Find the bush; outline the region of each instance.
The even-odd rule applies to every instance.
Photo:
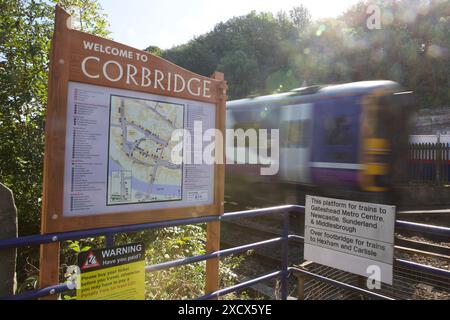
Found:
[[[206,277],[205,268],[205,261],[194,264],[192,264],[151,273],[146,275],[146,299],[167,299],[171,300],[190,299],[203,295],[204,291]],[[163,229],[156,231],[156,238],[154,242],[150,244],[146,252],[147,260],[147,264],[151,265],[182,258],[190,256],[205,254],[205,246],[206,232],[204,228],[200,226],[189,225],[184,227],[172,227]],[[235,284],[238,280],[238,276],[233,270],[238,267],[241,262],[244,258],[243,256],[230,256],[225,258],[221,259],[220,268],[220,287],[227,287]],[[247,298],[246,293],[239,298]],[[233,295],[229,298],[238,298]]]

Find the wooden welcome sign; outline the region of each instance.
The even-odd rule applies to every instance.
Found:
[[[224,168],[222,163],[203,163],[197,148],[205,146],[201,136],[204,131],[214,130],[224,136],[226,91],[226,84],[222,73],[217,72],[210,78],[195,74],[154,55],[102,38],[71,29],[69,15],[57,5],[49,78],[49,91],[46,127],[42,221],[42,233],[48,233],[117,226],[223,214]],[[219,225],[212,223],[209,227],[209,250],[218,249]],[[42,251],[42,263],[56,260],[58,253],[48,245]],[[224,146],[221,139],[215,139],[215,158],[223,159]],[[55,284],[55,275],[47,279],[40,283]],[[195,131],[200,127],[200,135]]]

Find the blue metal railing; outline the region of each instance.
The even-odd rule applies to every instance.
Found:
[[[308,272],[294,267],[290,267],[288,259],[290,240],[303,241],[303,237],[289,234],[289,214],[304,214],[304,207],[296,205],[285,205],[276,207],[227,213],[221,216],[214,216],[141,224],[116,227],[102,228],[43,235],[36,235],[0,240],[0,249],[24,247],[68,240],[75,240],[92,237],[105,236],[107,240],[107,246],[114,246],[114,234],[142,231],[144,230],[204,223],[216,221],[225,221],[234,219],[272,214],[283,214],[283,229],[281,237],[276,238],[209,253],[166,262],[154,265],[146,266],[145,271],[150,272],[190,264],[239,253],[269,245],[281,244],[281,263],[280,270],[243,282],[228,288],[224,288],[197,298],[199,300],[215,298],[249,287],[261,282],[276,278],[280,279],[280,287],[281,299],[285,300],[288,296],[288,276],[293,273],[300,273],[337,286],[360,293],[375,299],[391,299],[391,298],[357,287]],[[35,299],[46,296],[60,293],[74,289],[74,284],[66,283],[3,298],[13,300]],[[433,232],[450,237],[450,228],[436,227],[403,221],[397,221],[395,226],[405,230],[424,232]],[[450,271],[439,269],[402,260],[396,259],[396,262],[418,270],[450,278]]]

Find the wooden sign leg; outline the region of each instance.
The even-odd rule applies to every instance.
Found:
[[[59,241],[55,243],[45,244],[41,245],[40,251],[40,269],[39,282],[40,288],[44,288],[50,286],[59,284],[59,274],[60,246]],[[41,298],[43,300],[57,300],[57,294],[52,295]]]
[[[221,133],[220,139],[216,136],[216,144],[215,153],[216,161],[221,160],[225,161],[225,144],[223,140],[225,137],[225,114],[226,92],[226,83],[224,80],[224,74],[220,72],[215,72],[211,77],[222,82],[219,90],[221,91],[218,95],[219,98],[217,106],[216,118],[217,128]],[[215,185],[215,202],[218,203],[216,214],[222,215],[224,212],[224,190],[225,168],[222,161],[218,161],[215,165],[216,184]],[[207,260],[206,265],[206,281],[205,290],[207,294],[219,290],[219,270],[220,258]],[[215,221],[207,224],[207,237],[206,250],[208,254],[220,250],[220,221]]]
[[[206,285],[205,289],[206,293],[210,293],[219,290],[219,267],[220,259],[216,258],[212,259],[206,261]],[[207,223],[207,238],[206,249],[207,253],[211,253],[220,250],[220,221],[215,221]]]

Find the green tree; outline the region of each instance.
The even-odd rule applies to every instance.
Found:
[[[221,61],[217,68],[219,70],[228,75],[229,89],[233,94],[235,96],[244,96],[250,94],[255,89],[253,85],[255,81],[254,76],[259,74],[258,64],[255,58],[247,55],[247,53],[241,50],[237,50],[237,51],[227,54]]]
[[[424,107],[448,105],[450,98],[450,33],[450,1],[400,0],[393,1],[371,0],[362,0],[339,17],[312,21],[306,8],[302,6],[296,7],[287,12],[281,11],[276,14],[254,12],[217,24],[213,30],[182,45],[166,50],[162,53],[163,57],[198,73],[209,76],[216,69],[224,70],[229,86],[229,99],[243,98],[251,94],[267,94],[282,90],[288,90],[305,82],[310,85],[357,81],[386,79],[396,81],[417,93]],[[381,14],[381,29],[370,30],[367,25],[368,5],[377,5]]]
[[[40,200],[41,194],[45,107],[47,99],[47,83],[48,55],[52,26],[51,19],[52,11],[48,5],[40,1],[2,0],[0,15],[0,55],[2,71],[0,75],[0,179],[14,191],[19,213],[19,230],[21,234],[39,231]]]
[[[73,27],[81,31],[108,38],[111,32],[108,29],[109,25],[106,14],[105,14],[98,0],[52,0],[54,4],[59,4],[63,8],[72,16]]]
[[[310,24],[311,22],[311,15],[309,11],[305,6],[301,5],[293,8],[289,11],[289,14],[292,22],[297,29],[302,32],[306,30]]]
[[[171,61],[187,69],[202,75],[210,76],[216,69],[218,61],[215,52],[214,44],[217,43],[210,37],[214,34],[210,33],[194,39],[186,44],[167,50],[162,53],[162,57]]]
[[[422,107],[449,105],[450,93],[448,89],[450,85],[450,36],[450,1],[434,1],[420,0],[387,2],[372,0],[366,0],[359,3],[345,13],[340,19],[346,23],[351,30],[352,44],[361,44],[358,50],[354,50],[348,43],[345,49],[345,64],[353,70],[352,78],[365,79],[378,79],[383,78],[396,81],[418,93]],[[379,6],[381,13],[381,30],[367,30],[365,20],[367,16],[366,9],[369,4],[375,4]]]
[[[163,54],[163,50],[157,46],[149,46],[143,50],[157,56],[161,56]]]
[[[19,229],[21,234],[35,233],[39,231],[40,202],[41,193],[45,114],[47,99],[47,87],[49,58],[48,54],[53,30],[53,7],[45,1],[31,0],[1,0],[0,24],[0,157],[2,165],[0,167],[0,179],[14,191],[19,211]],[[96,0],[82,1],[85,10],[82,17],[90,22],[84,24],[84,30],[94,34],[103,35],[108,34],[105,22],[101,14],[93,9],[99,8]],[[81,1],[72,0],[61,1],[61,6],[74,8]]]
[[[13,190],[18,211],[19,234],[23,235],[39,233],[41,204],[45,117],[46,112],[49,57],[50,42],[53,32],[54,6],[43,0],[0,0],[0,59],[0,181]],[[33,248],[19,251],[18,264],[20,269],[26,272],[19,274],[19,282],[23,281],[25,277],[36,272],[38,252]],[[91,22],[85,25],[85,30],[102,35],[107,34],[106,30],[102,29],[103,23],[95,24],[95,14],[89,16],[85,15]],[[64,6],[70,5],[71,1],[64,1]],[[97,3],[92,0],[88,3]]]
[[[289,16],[282,11],[275,17],[270,13],[260,13],[252,12],[244,16],[233,18],[227,21],[217,24],[211,32],[196,38],[183,45],[172,48],[163,52],[163,57],[173,62],[197,73],[208,76],[216,70],[224,71],[229,85],[229,94],[230,99],[242,98],[252,94],[272,93],[274,85],[277,88],[284,83],[273,83],[273,79],[280,79],[272,75],[281,69],[285,69],[288,73],[290,68],[289,61],[290,55],[297,51],[298,42],[300,33]],[[271,79],[269,86],[266,80],[270,75]],[[291,74],[296,75],[295,71],[291,70]],[[289,81],[288,83],[297,83],[297,81]]]

